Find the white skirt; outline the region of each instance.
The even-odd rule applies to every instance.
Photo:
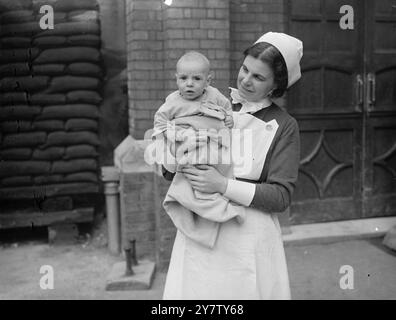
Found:
[[[265,213],[252,208],[246,208],[246,219],[244,223],[239,225],[234,219],[221,224],[217,240],[213,249],[207,248],[188,238],[178,230],[173,248],[164,291],[163,299],[186,300],[199,300],[206,299],[213,300],[222,299],[226,300],[263,299],[290,299],[290,290],[288,274],[280,227],[277,216]]]

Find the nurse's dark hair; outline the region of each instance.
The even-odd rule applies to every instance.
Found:
[[[278,87],[272,92],[272,97],[277,98],[282,96],[287,89],[288,80],[288,76],[287,67],[284,59],[279,50],[272,45],[266,42],[261,42],[256,44],[255,44],[244,51],[244,56],[251,56],[260,60],[268,64],[268,66],[272,69],[274,76],[274,81]]]

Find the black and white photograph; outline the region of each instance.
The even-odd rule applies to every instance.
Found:
[[[142,301],[144,319],[227,317],[250,320],[249,300],[396,300],[396,0],[0,0],[0,300],[115,300]]]

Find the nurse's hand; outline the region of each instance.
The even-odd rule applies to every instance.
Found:
[[[194,166],[187,166],[183,167],[181,171],[191,184],[193,189],[205,193],[214,193],[218,192],[224,194],[227,187],[228,179],[218,172],[219,171],[212,166],[208,165],[198,165]]]

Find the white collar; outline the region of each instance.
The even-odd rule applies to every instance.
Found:
[[[239,112],[240,113],[252,113],[256,112],[261,109],[268,107],[272,104],[272,102],[269,98],[265,98],[257,102],[252,102],[248,101],[240,95],[238,90],[234,88],[230,87],[229,88],[231,91],[230,95],[232,100],[233,105],[234,104],[239,103],[243,106],[242,107]]]

